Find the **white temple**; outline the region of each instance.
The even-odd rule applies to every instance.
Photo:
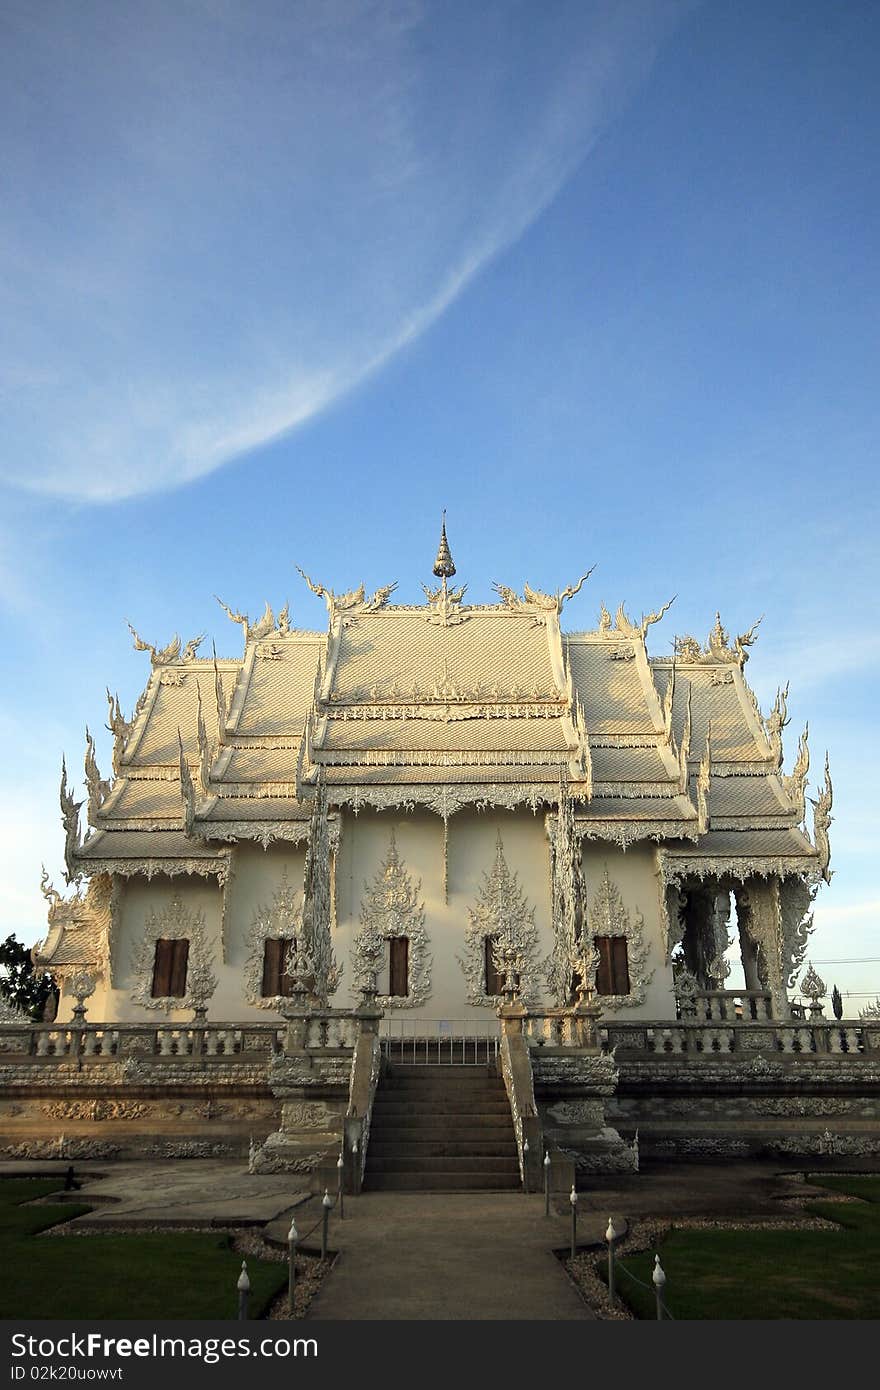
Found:
[[[303,631],[268,606],[259,621],[226,609],[243,631],[240,657],[200,657],[201,638],[156,649],[133,635],[152,662],[149,679],[130,720],[112,698],[113,776],[102,779],[87,732],[87,832],[65,770],[61,790],[69,897],[44,881],[50,928],[34,957],[61,981],[60,1022],[86,997],[93,1021],[236,1020],[275,1018],[296,988],[346,1008],[373,979],[386,1013],[434,1030],[494,1019],[507,975],[514,975],[525,1003],[566,1005],[579,990],[593,992],[605,1018],[674,1020],[682,987],[723,990],[733,921],[740,940],[746,992],[764,996],[771,1017],[788,1017],[787,993],[804,959],[812,898],[829,871],[830,778],[815,800],[812,840],[804,827],[808,750],[804,733],[790,774],[782,771],[786,691],[764,717],[743,674],[755,628],[731,640],[718,617],[705,645],[689,636],[676,639],[674,656],[650,657],[646,639],[669,605],[638,620],[603,609],[593,631],[563,632],[563,606],[588,577],[557,595],[496,584],[498,602],[472,605],[449,582],[456,573],[444,530],[424,605],[393,604],[393,586],[338,594],[305,578],[328,605],[327,632]]]

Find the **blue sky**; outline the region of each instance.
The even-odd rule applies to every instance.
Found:
[[[298,580],[295,563],[337,588],[399,580],[402,601],[419,599],[433,559],[443,505],[457,565],[473,599],[488,598],[492,579],[553,588],[598,565],[567,613],[570,626],[592,626],[601,601],[646,611],[679,594],[652,643],[662,653],[678,632],[707,633],[717,607],[736,632],[766,614],[747,672],[766,710],[780,681],[791,680],[790,767],[800,726],[809,717],[815,773],[828,746],[835,780],[834,883],[822,894],[812,952],[817,961],[880,956],[875,838],[877,630],[878,193],[880,9],[874,3],[746,0],[739,3],[398,3],[193,0],[136,5],[7,1],[0,16],[0,582],[3,932],[42,933],[39,863],[60,867],[57,783],[62,749],[78,769],[88,721],[106,770],[105,683],[131,708],[148,670],[131,648],[126,618],[153,641],[207,630],[230,653],[241,641],[211,596],[252,611],[290,597],[298,624],[323,627],[323,608]],[[880,993],[880,964],[819,971],[850,990]]]

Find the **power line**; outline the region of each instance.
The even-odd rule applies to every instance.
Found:
[[[830,960],[815,960],[812,964],[825,966],[832,965],[872,964],[880,964],[880,957],[875,958],[853,958]]]

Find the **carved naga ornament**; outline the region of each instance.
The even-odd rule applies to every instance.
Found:
[[[561,614],[564,604],[578,593],[585,582],[595,570],[594,565],[582,575],[577,582],[554,594],[550,594],[534,589],[527,583],[523,585],[523,593],[522,598],[511,588],[496,581],[492,586],[507,607],[513,611],[541,612]]]
[[[831,853],[829,834],[829,827],[833,819],[830,813],[833,805],[833,789],[830,774],[828,754],[826,752],[825,767],[825,780],[824,785],[817,799],[810,798],[814,811],[814,842],[819,855],[819,872],[826,883],[830,883],[833,872],[829,868]]]
[[[702,664],[725,664],[734,661],[741,669],[748,659],[748,653],[746,649],[754,644],[758,627],[763,619],[763,615],[745,632],[735,637],[731,648],[728,630],[721,624],[720,613],[716,613],[716,621],[704,647],[692,636],[676,637],[675,642],[675,653],[683,661]]]
[[[368,599],[363,582],[355,589],[339,594],[323,585],[312,580],[299,565],[297,570],[312,593],[323,598],[327,606],[329,621],[331,626],[339,616],[344,624],[359,613],[373,613],[384,607],[397,587],[397,581],[378,588]]]
[[[160,649],[142,639],[132,625],[128,623],[135,649],[141,651],[149,651],[151,659],[153,669],[164,667],[176,662],[189,662],[195,659],[196,653],[204,638],[204,633],[192,639],[183,647],[179,636],[175,634],[167,646]]]
[[[618,635],[628,637],[638,637],[645,638],[650,627],[660,621],[675,601],[677,595],[673,595],[658,611],[642,615],[640,622],[633,621],[628,615],[623,602],[618,605],[613,622],[609,611],[603,602],[600,609],[599,632]]]
[[[95,742],[87,726],[86,729],[86,749],[84,765],[85,774],[88,791],[88,819],[90,824],[96,824],[98,815],[110,792],[110,782],[106,779],[101,778],[97,763],[96,756]]]
[[[246,647],[251,640],[257,642],[274,635],[286,636],[290,631],[289,603],[286,603],[278,615],[277,621],[270,603],[266,602],[263,614],[256,622],[251,623],[248,613],[235,612],[216,595],[213,596],[231,621],[242,627]]]
[[[67,780],[66,760],[62,758],[62,775],[60,789],[60,805],[62,816],[62,822],[65,832],[65,848],[64,853],[66,870],[65,879],[68,885],[75,883],[82,877],[82,869],[75,863],[81,846],[79,822],[79,812],[83,803],[75,801]]]

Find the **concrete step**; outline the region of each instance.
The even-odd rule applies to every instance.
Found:
[[[391,1081],[383,1083],[381,1089],[384,1094],[412,1097],[436,1097],[459,1096],[470,1101],[481,1098],[507,1100],[506,1092],[503,1088],[491,1087],[485,1084],[478,1086],[455,1083],[432,1083],[423,1085],[407,1080],[399,1082]]]
[[[515,1141],[509,1136],[505,1140],[487,1138],[481,1134],[457,1138],[444,1135],[425,1138],[420,1131],[417,1138],[402,1138],[383,1133],[381,1140],[371,1137],[368,1150],[368,1161],[398,1157],[440,1158],[447,1157],[495,1157],[516,1159]]]
[[[488,1156],[476,1156],[472,1154],[456,1157],[420,1157],[409,1154],[387,1157],[377,1157],[373,1155],[371,1143],[367,1161],[367,1172],[447,1172],[496,1173],[505,1174],[513,1172],[518,1174],[518,1162],[514,1153],[505,1158],[495,1154]]]
[[[457,1173],[445,1172],[423,1173],[383,1173],[368,1173],[365,1177],[364,1188],[368,1191],[500,1191],[519,1190],[521,1186],[519,1174],[509,1176],[486,1173]]]
[[[484,1065],[465,1065],[443,1064],[439,1065],[421,1064],[410,1065],[399,1062],[392,1062],[387,1065],[384,1075],[388,1077],[413,1077],[429,1079],[452,1077],[467,1081],[474,1080],[482,1080],[501,1081],[500,1074],[496,1068]]]
[[[510,1107],[506,1101],[481,1101],[477,1098],[472,1101],[464,1095],[442,1095],[436,1098],[425,1095],[413,1095],[409,1098],[394,1094],[375,1098],[373,1109],[379,1115],[398,1113],[398,1115],[470,1115],[505,1116],[510,1120]]]
[[[399,1123],[376,1125],[374,1121],[371,1127],[370,1148],[376,1142],[406,1144],[414,1142],[488,1142],[504,1146],[514,1142],[511,1124],[486,1126],[474,1122],[472,1118],[466,1118],[459,1124],[440,1124],[435,1117],[425,1117],[424,1121],[416,1123]]]

